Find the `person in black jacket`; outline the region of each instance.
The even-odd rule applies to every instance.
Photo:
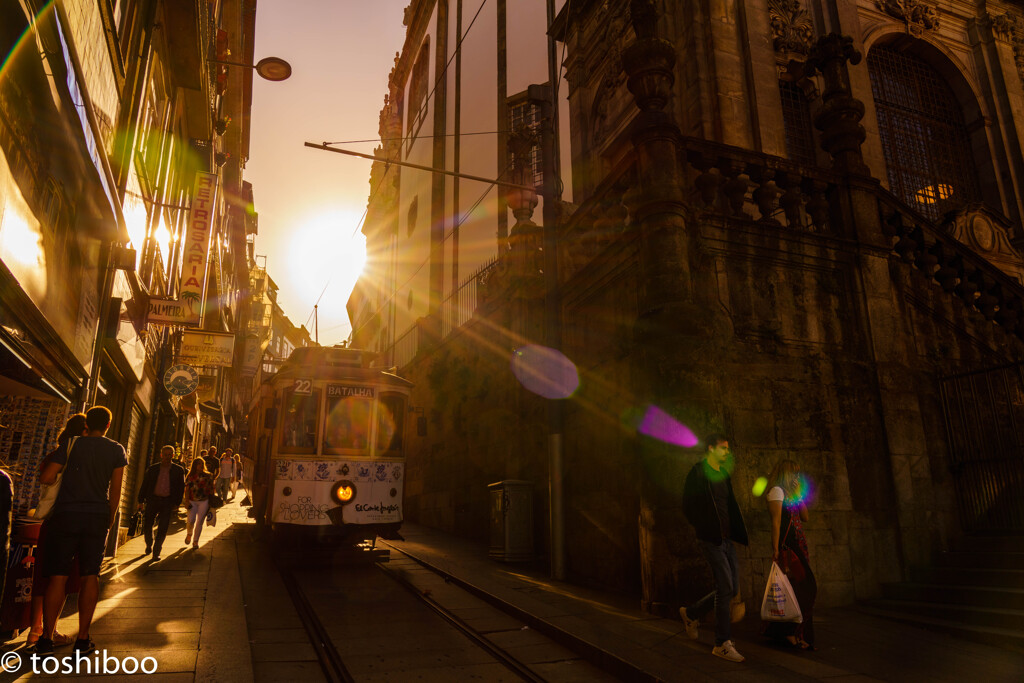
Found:
[[[175,510],[182,502],[184,490],[184,469],[172,461],[175,451],[174,446],[166,445],[160,450],[161,461],[147,468],[138,496],[138,501],[140,508],[145,504],[143,528],[146,545],[145,554],[153,553],[153,560],[158,562],[163,542],[166,536],[170,519]],[[158,518],[156,538],[153,538],[153,523]]]
[[[738,590],[738,568],[734,543],[748,544],[747,532],[733,490],[730,477],[734,464],[727,437],[721,433],[707,436],[705,457],[692,468],[685,481],[683,496],[684,513],[695,530],[698,542],[712,570],[716,589],[692,605],[681,607],[679,611],[689,637],[697,640],[700,618],[710,611],[713,605],[715,611],[715,645],[711,654],[730,661],[742,662],[745,658],[737,652],[731,640],[731,603]]]

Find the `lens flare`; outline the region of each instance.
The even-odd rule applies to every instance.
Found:
[[[787,501],[791,501],[795,503],[810,504],[816,499],[816,487],[813,481],[804,473],[798,473],[796,476],[796,484],[787,497]]]
[[[511,364],[512,372],[524,388],[543,397],[551,399],[564,399],[573,395],[579,386],[579,376],[575,365],[565,356],[557,350],[537,345],[526,345],[513,352]]]
[[[752,488],[752,494],[756,497],[760,497],[765,491],[767,487],[767,477],[758,477],[755,482]]]
[[[698,440],[694,433],[686,426],[664,411],[656,406],[651,405],[648,408],[637,429],[639,433],[661,441],[670,444],[688,448],[692,448],[698,444]]]

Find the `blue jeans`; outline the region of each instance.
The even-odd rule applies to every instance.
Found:
[[[700,619],[714,607],[715,611],[715,641],[717,646],[731,639],[730,604],[738,589],[738,569],[735,548],[730,539],[724,539],[720,546],[701,540],[697,540],[712,570],[716,589],[685,609],[689,618]]]

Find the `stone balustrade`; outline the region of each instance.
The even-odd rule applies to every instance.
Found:
[[[883,230],[890,239],[893,251],[902,261],[914,267],[939,284],[943,290],[961,299],[968,308],[980,312],[986,319],[999,325],[1007,332],[1024,341],[1024,289],[1020,284],[956,239],[884,191],[880,191],[880,206]]]
[[[736,219],[754,220],[766,225],[814,233],[834,233],[838,231],[831,224],[831,198],[840,180],[838,175],[825,169],[805,167],[785,159],[693,138],[684,138],[681,147],[684,160],[692,171],[688,186],[692,206],[704,214]]]

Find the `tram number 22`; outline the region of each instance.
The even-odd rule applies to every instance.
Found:
[[[293,386],[293,393],[296,395],[305,395],[307,396],[312,394],[312,379],[296,379]]]

